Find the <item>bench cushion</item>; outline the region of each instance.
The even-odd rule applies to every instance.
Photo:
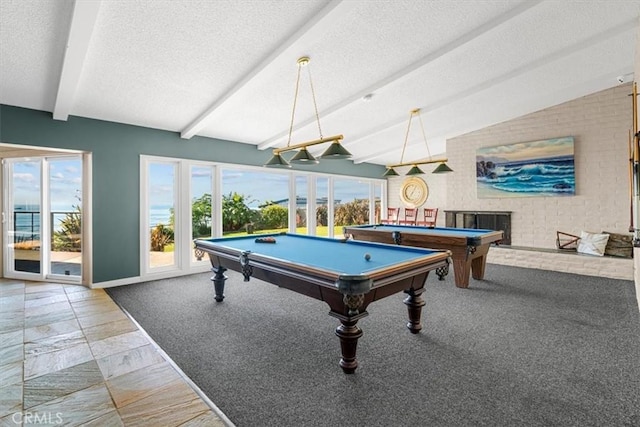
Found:
[[[578,243],[577,252],[586,254],[590,254],[600,256],[604,256],[607,243],[609,238],[609,234],[601,233],[594,233],[582,231],[581,233],[580,240]]]
[[[633,235],[628,235],[603,231],[603,233],[609,234],[609,238],[606,245],[604,253],[606,255],[627,258],[633,258]]]

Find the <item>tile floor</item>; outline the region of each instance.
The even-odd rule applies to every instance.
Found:
[[[110,298],[102,289],[92,290],[82,286],[0,279],[0,426],[42,425],[125,426],[228,426],[232,424],[175,366],[166,355]]]

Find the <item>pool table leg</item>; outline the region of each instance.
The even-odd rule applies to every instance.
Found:
[[[489,248],[489,245],[483,245],[485,246],[478,247],[476,251],[475,256],[471,264],[472,277],[477,280],[482,280],[484,277],[486,263],[486,259]]]
[[[483,255],[483,257],[476,258],[472,260],[471,267],[472,277],[477,280],[479,280],[483,279],[484,275],[485,267],[486,263],[486,259]]]
[[[404,290],[408,295],[403,301],[405,305],[407,305],[409,320],[407,327],[410,331],[410,332],[415,334],[419,333],[422,328],[421,321],[421,312],[422,308],[426,303],[422,297],[422,293],[425,291],[424,287],[416,290],[414,289]]]
[[[437,276],[438,276],[438,280],[443,281],[448,274],[449,272],[449,267],[451,260],[447,258],[447,262],[445,266],[437,268],[435,271]]]
[[[211,279],[214,283],[215,294],[214,299],[218,302],[222,302],[224,298],[224,289],[227,276],[224,275],[224,272],[228,269],[222,266],[212,267],[212,271],[216,274]]]
[[[357,320],[340,319],[341,323],[336,329],[335,333],[339,337],[340,341],[342,356],[339,364],[347,375],[354,373],[358,365],[356,357],[357,344],[358,340],[363,334],[362,330],[357,325]]]
[[[486,262],[486,258],[489,248],[489,244],[475,247],[468,251],[464,255],[460,253],[453,255],[454,272],[455,282],[456,286],[460,288],[468,288],[469,284],[470,276],[477,280],[482,280],[484,277]]]
[[[469,284],[470,273],[471,267],[471,260],[466,257],[454,257],[453,261],[454,267],[454,273],[455,283],[457,287],[462,288],[468,288]]]

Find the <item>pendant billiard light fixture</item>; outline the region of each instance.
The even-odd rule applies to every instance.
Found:
[[[318,164],[319,160],[317,159],[309,152],[308,147],[329,142],[332,143],[320,157],[322,159],[346,159],[352,156],[339,142],[343,139],[343,135],[338,135],[324,138],[322,134],[319,117],[311,75],[310,69],[308,67],[309,80],[317,124],[320,138],[315,140],[304,142],[299,144],[291,145],[291,138],[292,134],[300,80],[301,69],[309,64],[311,58],[307,57],[302,57],[297,60],[298,70],[291,119],[288,137],[287,146],[283,148],[278,148],[273,150],[273,157],[263,166],[275,168],[291,168],[291,163],[298,164]],[[282,156],[282,152],[300,150],[288,161]]]
[[[399,176],[399,175],[394,168],[412,165],[411,169],[405,174],[409,176],[424,174],[424,172],[417,166],[420,165],[435,163],[441,163],[431,172],[435,174],[454,171],[445,163],[449,159],[439,159],[433,160],[430,152],[429,147],[421,118],[419,114],[420,109],[415,109],[410,112],[409,120],[402,151],[400,163],[386,166],[388,168],[383,175],[383,177],[395,176]],[[426,160],[411,162],[404,162],[404,156],[408,140],[412,120],[415,114],[418,116],[423,138],[426,146],[429,158]]]

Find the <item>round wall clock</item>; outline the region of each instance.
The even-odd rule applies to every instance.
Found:
[[[404,203],[412,207],[417,207],[423,205],[427,200],[429,192],[426,182],[420,178],[416,177],[410,177],[405,180],[402,185],[400,195],[401,198]]]

